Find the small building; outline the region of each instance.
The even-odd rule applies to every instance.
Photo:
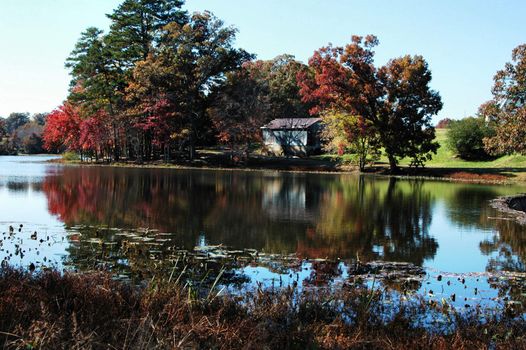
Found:
[[[265,149],[269,154],[291,156],[304,156],[320,152],[321,148],[320,132],[322,127],[321,118],[281,118],[273,120],[267,124],[261,127],[262,131],[263,142]]]

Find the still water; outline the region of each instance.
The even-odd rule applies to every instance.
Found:
[[[63,166],[47,162],[53,157],[35,156],[0,157],[0,232],[4,236],[0,257],[13,265],[53,266],[86,269],[94,267],[98,259],[123,274],[140,264],[130,253],[130,242],[134,241],[134,251],[147,256],[151,260],[162,259],[166,251],[191,250],[200,246],[223,245],[233,249],[252,249],[263,254],[277,254],[315,261],[320,258],[341,261],[353,260],[409,262],[422,267],[431,274],[483,273],[504,271],[525,272],[526,244],[525,228],[490,207],[489,201],[499,196],[526,192],[526,187],[517,185],[487,185],[387,178],[339,174],[307,174],[301,173],[155,169]],[[243,273],[270,277],[276,269],[249,264],[243,268]],[[488,281],[478,289],[489,288]]]

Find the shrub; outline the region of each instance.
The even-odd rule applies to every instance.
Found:
[[[72,152],[69,151],[65,152],[62,155],[63,160],[68,161],[77,161],[80,159],[78,154],[76,152]]]
[[[490,137],[492,133],[492,130],[482,118],[470,117],[451,122],[447,134],[447,146],[461,158],[465,160],[484,160],[492,158],[485,150],[483,141],[485,137]]]

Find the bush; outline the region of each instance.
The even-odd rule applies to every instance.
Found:
[[[492,130],[486,123],[484,119],[480,118],[469,117],[457,121],[453,121],[449,124],[449,128],[447,132],[447,146],[458,155],[461,159],[468,160],[486,160],[492,158],[485,150],[483,141],[485,137],[490,137],[492,134]]]
[[[79,155],[75,152],[67,151],[68,152],[64,152],[62,155],[63,160],[68,161],[76,161],[80,160],[80,159]]]

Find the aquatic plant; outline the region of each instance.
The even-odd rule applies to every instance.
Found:
[[[292,349],[316,348],[321,349],[398,349],[417,348],[436,349],[459,348],[525,348],[526,344],[524,310],[521,305],[515,305],[513,312],[491,313],[475,307],[466,312],[455,312],[448,304],[416,297],[408,301],[392,300],[393,295],[386,290],[372,289],[361,283],[347,284],[338,289],[310,289],[302,290],[292,287],[270,289],[260,288],[242,295],[219,295],[214,291],[215,283],[206,295],[188,298],[189,286],[176,277],[155,280],[138,287],[116,280],[108,273],[62,273],[55,271],[31,272],[5,267],[0,272],[0,342],[8,349],[40,348],[45,349],[157,349],[190,348],[232,349],[243,348]]]

